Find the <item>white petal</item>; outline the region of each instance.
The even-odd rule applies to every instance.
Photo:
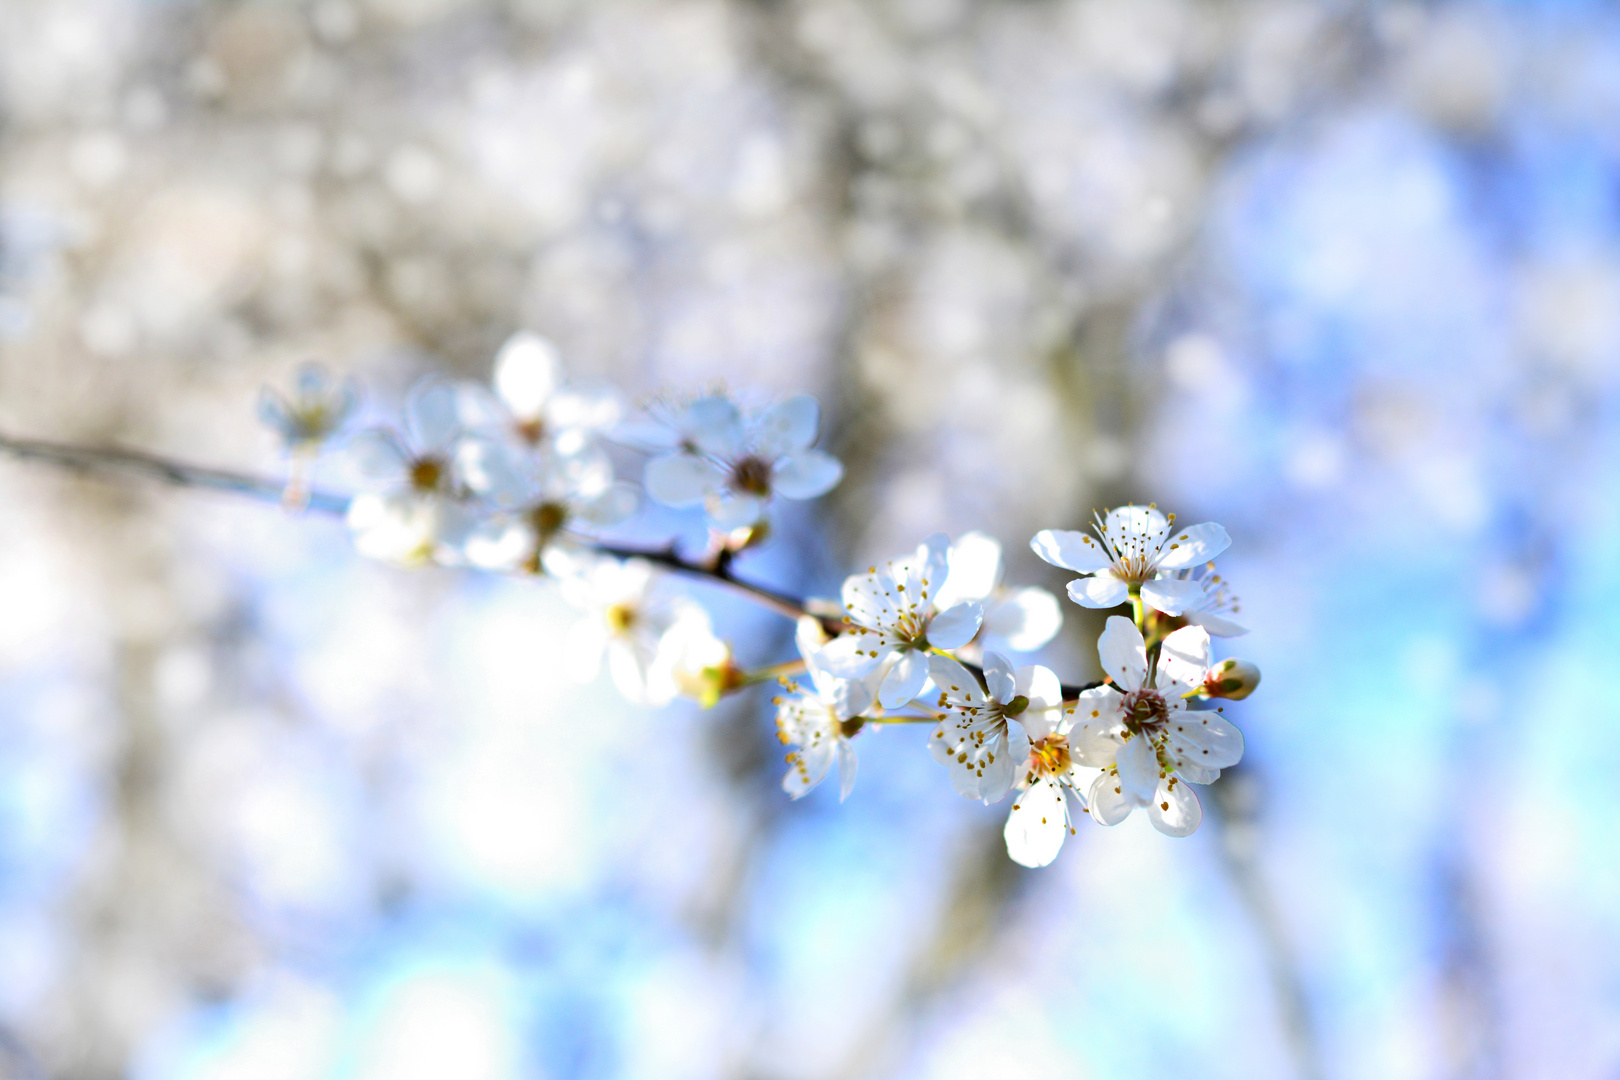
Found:
[[[766,409],[754,423],[752,434],[753,448],[765,457],[775,458],[805,450],[815,442],[819,426],[819,402],[809,394],[800,394],[788,398]],[[796,499],[810,496],[788,496]]]
[[[1244,751],[1244,741],[1241,732],[1215,710],[1184,710],[1172,715],[1170,725],[1173,752],[1195,764],[1208,769],[1226,769],[1238,763]]]
[[[550,341],[532,332],[521,331],[514,334],[502,345],[495,359],[493,380],[496,391],[514,415],[522,420],[538,419],[542,414],[545,404],[562,379],[562,364],[557,351]]]
[[[831,641],[817,653],[817,662],[823,669],[840,678],[857,679],[872,671],[887,654],[882,650],[868,648],[870,642],[875,644],[875,636],[866,634],[845,633]],[[874,650],[878,655],[869,655]]]
[[[904,706],[916,698],[928,680],[929,668],[926,654],[909,649],[900,653],[882,681],[878,695],[879,703],[886,709],[894,709]]]
[[[1212,635],[1222,637],[1231,637],[1242,636],[1250,632],[1247,628],[1222,616],[1210,612],[1189,610],[1184,613],[1189,622],[1202,626]]]
[[[1015,674],[1015,693],[1027,697],[1031,708],[1055,707],[1061,704],[1062,700],[1061,684],[1056,674],[1049,668],[1039,665],[1029,665],[1018,668]]]
[[[863,713],[872,703],[874,697],[873,690],[866,681],[851,679],[838,679],[821,672],[821,678],[832,678],[835,684],[825,688],[818,678],[816,684],[824,699],[833,709],[840,720],[850,719]],[[812,671],[813,677],[818,673]]]
[[[1071,829],[1067,819],[1067,810],[1062,786],[1043,777],[1026,790],[1016,796],[1004,830],[1004,835],[1009,856],[1021,865],[1034,868],[1048,865],[1055,859]]]
[[[1001,545],[997,540],[981,532],[973,531],[958,538],[951,546],[948,556],[948,576],[944,587],[939,590],[935,598],[937,605],[946,606],[965,600],[986,601],[1000,584],[1002,575]]]
[[[1098,719],[1084,723],[1070,741],[1071,752],[1076,762],[1087,767],[1105,769],[1116,765],[1118,752],[1124,744],[1121,735],[1124,729],[1118,721]]]
[[[932,602],[937,593],[945,586],[948,575],[948,559],[950,544],[948,537],[943,532],[928,537],[918,548],[914,560],[910,564],[907,585],[915,589],[914,597]],[[940,646],[948,649],[957,646]],[[978,628],[975,620],[975,633]]]
[[[777,462],[773,468],[770,482],[773,493],[789,499],[810,499],[826,493],[839,483],[843,475],[843,467],[837,459],[820,451],[808,450],[791,454]]]
[[[605,527],[617,524],[632,516],[639,507],[640,490],[630,483],[618,482],[599,495],[575,505],[574,513],[581,520],[590,525]]]
[[[982,620],[982,607],[976,602],[963,602],[934,615],[928,625],[927,634],[929,645],[946,650],[959,648],[967,644],[977,633]]]
[[[1127,740],[1117,753],[1115,763],[1121,783],[1125,791],[1144,801],[1153,794],[1158,785],[1161,771],[1156,754],[1148,739],[1141,735]]]
[[[731,458],[742,448],[743,432],[741,418],[736,405],[726,397],[710,396],[694,401],[687,409],[682,419],[683,435],[703,452],[724,458]]]
[[[554,393],[545,404],[544,420],[547,427],[560,431],[574,430],[592,432],[606,431],[617,423],[623,409],[617,388],[610,384],[583,380]]]
[[[473,491],[499,506],[511,507],[530,502],[537,493],[538,483],[535,474],[535,460],[531,454],[514,446],[480,437],[465,438],[457,447],[456,464],[461,474]]]
[[[1143,601],[1155,609],[1170,615],[1180,615],[1186,608],[1203,600],[1205,594],[1199,583],[1191,580],[1168,578],[1160,578],[1142,583],[1141,594]]]
[[[456,382],[455,387],[457,425],[464,431],[481,430],[498,431],[510,427],[511,411],[492,391],[482,385],[468,382]]]
[[[1189,784],[1168,777],[1160,786],[1148,806],[1149,819],[1157,830],[1169,836],[1180,837],[1189,835],[1199,827],[1202,815],[1201,806],[1196,794]]]
[[[1007,594],[990,603],[986,608],[983,627],[984,637],[1002,639],[1011,650],[1026,652],[1040,648],[1052,639],[1061,628],[1063,619],[1060,604],[1055,596],[1043,588],[1028,587]],[[956,573],[953,569],[950,583],[954,585]]]
[[[848,739],[841,738],[836,740],[840,779],[840,802],[846,801],[853,789],[857,775],[858,759]]]
[[[1113,559],[1096,538],[1088,533],[1074,530],[1042,530],[1031,539],[1031,547],[1039,557],[1051,564],[1082,573],[1097,573],[1112,565]]]
[[[876,628],[893,625],[898,616],[895,600],[898,590],[896,582],[885,573],[875,573],[852,575],[845,580],[841,592],[841,598],[850,617],[859,625]]]
[[[723,532],[752,526],[760,521],[766,506],[765,500],[755,495],[726,491],[712,492],[705,500],[706,511],[714,527]]]
[[[939,691],[951,702],[973,706],[979,706],[985,704],[985,698],[975,675],[953,657],[931,654],[927,658],[930,675]]]
[[[267,386],[261,388],[257,401],[257,414],[262,422],[273,429],[284,440],[295,438],[300,428],[293,421],[289,407],[279,393]]]
[[[1006,658],[997,653],[987,652],[984,659],[983,669],[989,697],[996,702],[1003,704],[1010,702],[1017,693],[1017,683],[1013,667]]]
[[[1182,529],[1178,529],[1168,537],[1162,549],[1162,554],[1157,564],[1160,569],[1169,570],[1189,568],[1213,559],[1229,547],[1230,539],[1223,527],[1214,523],[1205,523]]]
[[[537,539],[533,529],[522,519],[504,516],[489,519],[479,524],[467,538],[463,548],[467,563],[485,570],[502,571],[514,569],[533,555]]]
[[[408,397],[406,404],[406,427],[414,448],[421,452],[428,453],[445,450],[461,431],[458,390],[453,384],[436,379],[429,379],[417,384]]]
[[[821,782],[825,777],[836,755],[835,743],[839,740],[827,738],[794,751],[792,760],[782,782],[783,789],[793,799],[801,798]]]
[[[647,462],[644,477],[646,490],[653,499],[671,507],[687,507],[699,504],[709,492],[716,490],[724,483],[725,475],[718,466],[702,458],[683,453],[674,453],[651,459]]]
[[[1208,633],[1202,626],[1192,625],[1178,629],[1166,637],[1162,643],[1157,668],[1158,678],[1156,682],[1161,689],[1178,697],[1201,683],[1211,664],[1211,647]]]
[[[1152,538],[1169,532],[1168,520],[1162,512],[1151,506],[1130,505],[1113,509],[1104,517],[1105,529],[1112,537],[1124,535],[1146,538]]]
[[[409,455],[393,431],[383,428],[371,428],[357,434],[346,445],[345,452],[364,478],[374,483],[395,484],[407,481],[409,469]]]
[[[1070,599],[1082,606],[1097,609],[1111,608],[1127,602],[1129,598],[1129,589],[1125,582],[1106,572],[1094,576],[1071,581],[1066,588]]]
[[[1099,657],[1103,671],[1125,690],[1137,690],[1144,685],[1147,672],[1145,641],[1132,620],[1119,616],[1110,616],[1098,643]]]
[[[1093,783],[1087,800],[1089,813],[1100,825],[1111,826],[1124,820],[1135,807],[1142,804],[1129,795],[1112,772],[1104,771]]]

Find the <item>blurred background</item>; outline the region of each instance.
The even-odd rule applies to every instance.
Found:
[[[0,1077],[155,1080],[997,1077],[1620,1078],[1620,747],[1611,641],[1620,629],[1620,20],[1607,5],[1146,0],[266,0],[0,0],[0,429],[275,474],[283,465],[253,397],[313,356],[363,381],[368,419],[388,419],[424,372],[485,378],[496,346],[520,327],[551,336],[576,374],[614,379],[630,397],[711,384],[819,394],[847,481],[738,568],[784,588],[832,596],[847,568],[901,552],[932,531],[988,530],[1007,544],[1010,579],[1060,590],[1066,577],[1026,551],[1034,529],[1080,526],[1093,507],[1138,500],[1225,524],[1249,636],[1223,645],[1266,671],[1260,693],[1233,709],[1249,754],[1205,795],[1206,825],[1189,840],[1083,823],[1052,868],[1026,872],[1003,854],[1004,809],[966,802],[907,728],[861,736],[861,781],[842,807],[831,784],[791,804],[764,697],[647,711],[569,679],[558,656],[573,618],[549,583],[377,566],[353,554],[340,523],[225,496],[0,461]],[[754,663],[789,656],[788,625],[702,593]],[[1073,682],[1094,671],[1097,619],[1067,604],[1068,626],[1043,657]]]

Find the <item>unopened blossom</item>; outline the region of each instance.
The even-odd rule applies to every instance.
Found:
[[[338,433],[356,409],[359,399],[358,387],[352,379],[336,379],[322,364],[310,363],[300,367],[296,376],[292,396],[285,397],[269,386],[262,387],[258,402],[258,413],[261,420],[275,431],[287,450],[308,452],[315,449]]]
[[[744,685],[744,672],[737,667],[730,644],[715,635],[707,612],[702,607],[694,606],[682,612],[663,638],[649,678],[655,685],[672,688],[674,694],[696,701],[706,708],[712,707],[725,694]]]
[[[938,604],[943,608],[962,601],[978,601],[983,609],[983,624],[971,645],[977,650],[1027,652],[1040,648],[1052,639],[1062,626],[1062,612],[1057,598],[1047,590],[1039,587],[1009,588],[1003,584],[1003,562],[1000,541],[974,530],[952,542],[948,557],[948,578],[938,597]]]
[[[1017,791],[1004,828],[1004,838],[1010,858],[1027,867],[1047,866],[1057,857],[1067,835],[1074,833],[1069,799],[1078,799],[1082,813],[1086,808],[1085,790],[1091,786],[1094,770],[1079,763],[1069,742],[1074,720],[1074,706],[1059,704],[1055,707],[1025,710],[1019,718],[1027,736],[1028,754],[1018,765]]]
[[[588,445],[568,454],[551,447],[528,450],[483,438],[473,438],[462,441],[456,459],[470,489],[499,509],[475,527],[466,540],[465,553],[469,562],[484,569],[567,572],[551,563],[560,555],[577,559],[598,530],[618,524],[634,513],[640,501],[636,487],[614,480],[611,462],[600,449]]]
[[[576,573],[562,579],[563,598],[586,614],[570,634],[566,649],[572,672],[581,682],[595,678],[605,658],[615,686],[630,702],[663,705],[675,696],[676,688],[666,666],[670,655],[664,646],[666,635],[682,620],[708,619],[699,606],[669,590],[663,575],[645,560],[598,558],[587,561]]]
[[[1261,679],[1261,673],[1258,666],[1248,661],[1230,658],[1221,661],[1208,670],[1200,685],[1204,694],[1212,698],[1239,700],[1246,698],[1257,688]]]
[[[912,555],[892,560],[846,579],[842,591],[847,629],[822,650],[821,657],[828,670],[841,678],[861,678],[879,670],[882,676],[876,696],[883,708],[899,708],[919,695],[929,676],[928,656],[931,649],[952,650],[971,642],[982,622],[982,607],[975,601],[962,601],[940,611],[934,598],[947,582],[949,538],[940,533],[925,540]]]
[[[346,516],[356,547],[363,555],[405,565],[455,560],[474,520],[466,504],[468,492],[455,471],[455,444],[461,433],[454,387],[446,383],[430,380],[416,385],[406,400],[403,435],[381,427],[360,433],[349,444],[351,456],[370,488],[352,499]]]
[[[508,338],[496,355],[493,372],[493,395],[483,387],[463,386],[461,405],[469,427],[485,430],[492,429],[521,446],[570,454],[584,450],[598,436],[619,422],[622,407],[617,391],[609,385],[591,382],[570,382],[555,346],[547,339],[529,331],[521,331]]]
[[[1023,722],[1032,713],[1061,710],[1061,690],[1056,675],[1042,666],[1026,666],[1015,670],[1003,655],[988,653],[983,668],[984,686],[970,670],[953,658],[937,655],[930,657],[930,675],[939,695],[934,704],[943,714],[930,739],[929,748],[936,760],[948,768],[955,790],[961,795],[991,803],[1001,800],[1010,789],[1030,750]]]
[[[1145,808],[1154,827],[1170,836],[1186,836],[1201,823],[1201,804],[1189,785],[1213,783],[1222,769],[1238,763],[1244,750],[1241,733],[1216,710],[1189,710],[1188,699],[1198,693],[1210,667],[1210,639],[1200,626],[1186,626],[1164,638],[1154,670],[1149,670],[1144,640],[1132,620],[1113,615],[1098,643],[1102,666],[1116,684],[1087,691],[1078,699],[1077,718],[1081,724],[1072,752],[1079,763],[1104,770],[1091,785],[1088,802],[1090,812],[1100,824],[1115,825],[1136,808]]]
[[[850,740],[863,727],[861,716],[873,703],[873,693],[867,682],[838,678],[825,669],[821,661],[822,639],[818,620],[808,618],[801,620],[798,638],[809,682],[790,683],[793,694],[772,698],[777,708],[776,726],[779,741],[795,748],[786,755],[788,769],[782,780],[783,789],[794,799],[801,798],[824,779],[836,759],[840,776],[840,801],[847,799],[855,783],[858,760]]]
[[[646,463],[645,482],[651,498],[675,508],[703,505],[715,527],[727,531],[758,524],[771,498],[810,499],[830,491],[843,476],[843,467],[835,458],[813,447],[819,428],[819,405],[813,397],[801,394],[785,399],[756,414],[747,415],[727,396],[711,395],[667,411],[663,428],[647,429],[646,441],[662,443],[668,450]]]
[[[1173,515],[1167,516],[1152,506],[1124,506],[1095,517],[1094,535],[1074,530],[1043,530],[1031,540],[1032,549],[1048,563],[1089,575],[1068,584],[1068,596],[1083,607],[1106,609],[1124,603],[1137,594],[1148,606],[1173,616],[1205,597],[1203,586],[1174,573],[1214,558],[1231,543],[1223,527],[1213,522],[1177,529]]]

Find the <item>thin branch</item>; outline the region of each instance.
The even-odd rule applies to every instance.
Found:
[[[154,454],[112,447],[91,447],[43,440],[16,438],[0,432],[0,452],[21,460],[43,462],[87,474],[127,473],[176,486],[218,491],[286,505],[288,483],[260,476],[180,462]],[[703,563],[683,559],[672,545],[645,549],[622,545],[594,544],[594,550],[619,559],[640,558],[682,574],[708,580],[738,592],[792,619],[806,614],[804,601],[741,579],[732,572],[729,558]],[[322,513],[340,516],[346,513],[351,497],[312,489],[296,501],[298,506]]]
[[[214,490],[281,504],[286,499],[287,483],[248,474],[178,462],[152,454],[118,448],[80,446],[49,441],[16,438],[0,433],[0,452],[21,460],[39,461],[85,473],[126,472],[178,486]],[[349,500],[346,496],[320,491],[310,491],[300,501],[302,506],[320,513],[340,515],[346,512]]]

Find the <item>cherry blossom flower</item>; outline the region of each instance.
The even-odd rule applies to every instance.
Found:
[[[1143,637],[1131,620],[1113,615],[1098,643],[1102,666],[1117,686],[1088,690],[1080,696],[1076,712],[1082,723],[1073,752],[1079,763],[1104,770],[1091,786],[1088,802],[1090,812],[1100,824],[1115,825],[1136,808],[1144,806],[1154,827],[1171,836],[1186,836],[1201,823],[1201,804],[1189,784],[1209,784],[1243,756],[1243,740],[1239,731],[1216,710],[1191,710],[1187,699],[1198,693],[1211,666],[1209,633],[1200,626],[1186,626],[1163,639],[1156,668],[1149,670]]]
[[[1187,605],[1182,613],[1188,622],[1202,626],[1214,637],[1234,637],[1248,634],[1248,629],[1234,620],[1240,609],[1239,600],[1231,591],[1225,579],[1215,571],[1213,562],[1206,564],[1201,575],[1193,571],[1184,571],[1180,574],[1198,583],[1203,595]]]
[[[428,380],[418,384],[407,397],[403,438],[388,428],[373,428],[361,433],[350,442],[349,449],[359,471],[375,489],[358,494],[350,503],[346,518],[358,551],[365,556],[405,565],[455,561],[474,519],[465,503],[468,493],[456,471],[454,446],[461,433],[454,387],[442,381]]]
[[[982,532],[972,531],[952,542],[948,557],[949,570],[946,583],[939,592],[937,602],[943,608],[962,601],[977,601],[983,606],[983,623],[971,646],[977,651],[1034,651],[1049,642],[1062,627],[1062,613],[1058,601],[1048,590],[1038,587],[1008,588],[1003,585],[1003,562],[1000,542]]]
[[[881,668],[882,676],[876,696],[885,709],[897,708],[915,699],[929,678],[928,652],[932,649],[951,650],[971,642],[981,625],[983,613],[979,603],[967,600],[939,611],[933,598],[947,582],[949,539],[938,533],[921,544],[912,556],[893,560],[846,579],[842,591],[848,629],[822,649],[821,658],[828,670],[842,678],[860,678]]]
[[[1074,721],[1074,706],[1060,703],[1053,707],[1025,710],[1018,718],[1027,735],[1028,754],[1024,760],[1016,794],[1003,832],[1010,858],[1022,865],[1034,868],[1048,865],[1055,859],[1068,835],[1074,832],[1068,799],[1077,798],[1083,813],[1087,804],[1082,791],[1091,785],[1095,770],[1081,766],[1068,741]]]
[[[1056,675],[1042,666],[1026,666],[1016,670],[999,654],[989,652],[984,660],[984,687],[970,670],[951,657],[936,655],[929,658],[930,675],[940,694],[936,706],[945,713],[928,744],[936,760],[948,767],[955,790],[963,796],[993,803],[1004,797],[1011,788],[1019,767],[1028,756],[1030,744],[1022,722],[1032,709],[1037,713],[1061,710],[1061,690]]]
[[[493,394],[483,386],[463,385],[460,404],[469,429],[494,429],[521,446],[570,454],[580,452],[619,421],[622,409],[618,392],[607,384],[592,382],[568,382],[561,359],[551,341],[529,331],[521,331],[508,338],[496,355],[493,372]]]
[[[800,622],[798,641],[810,683],[790,683],[794,694],[772,698],[777,708],[776,724],[778,737],[783,744],[798,747],[785,756],[789,768],[782,781],[783,788],[794,800],[802,797],[825,779],[833,761],[837,760],[840,777],[840,802],[846,799],[854,787],[858,761],[850,739],[862,728],[861,714],[873,705],[873,692],[867,682],[839,678],[827,671],[820,660],[823,638],[818,620],[809,617]]]
[[[829,454],[811,448],[819,429],[819,405],[813,397],[801,394],[786,399],[748,418],[728,396],[705,396],[669,413],[662,428],[642,429],[645,441],[666,446],[668,451],[648,461],[644,478],[648,492],[656,501],[678,508],[703,504],[715,527],[727,531],[758,524],[771,497],[808,500],[829,491],[842,479],[843,466]]]
[[[291,398],[285,397],[269,386],[262,387],[258,402],[258,413],[261,420],[275,431],[286,448],[291,451],[313,450],[337,434],[355,411],[359,400],[358,387],[352,379],[337,380],[320,364],[308,363],[298,369]]]
[[[586,614],[571,634],[567,645],[571,669],[580,681],[589,681],[599,672],[604,656],[614,684],[629,701],[645,704],[665,704],[674,698],[677,689],[669,671],[671,653],[665,646],[666,635],[684,620],[707,620],[707,614],[697,604],[668,590],[664,576],[645,560],[596,558],[562,580],[563,597]]]
[[[1137,595],[1150,606],[1169,615],[1180,615],[1188,606],[1205,598],[1202,585],[1172,573],[1207,561],[1226,549],[1231,540],[1219,524],[1207,523],[1180,529],[1154,506],[1125,506],[1096,517],[1095,536],[1073,530],[1043,530],[1031,540],[1032,549],[1045,561],[1089,576],[1068,583],[1068,596],[1083,607],[1107,609],[1118,605]]]
[[[486,569],[565,573],[567,569],[554,564],[560,555],[577,560],[596,531],[619,523],[633,514],[640,503],[636,487],[613,479],[612,463],[599,448],[588,446],[569,454],[549,447],[531,451],[482,438],[468,438],[458,448],[457,461],[469,487],[500,510],[474,527],[464,544],[467,561]]]

